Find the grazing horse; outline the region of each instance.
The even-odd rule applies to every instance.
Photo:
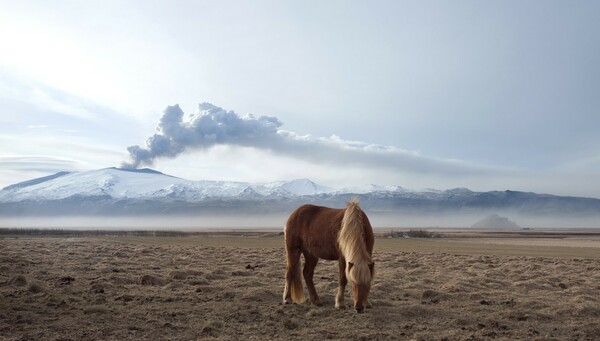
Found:
[[[313,280],[314,270],[318,262],[319,258],[327,260],[339,260],[339,287],[336,297],[335,308],[344,308],[344,292],[348,279],[352,285],[352,294],[354,302],[354,307],[358,313],[363,312],[365,306],[369,306],[368,297],[374,273],[374,263],[372,259],[374,240],[372,228],[366,215],[359,206],[359,201],[355,199],[350,201],[345,209],[337,209],[312,205],[304,205],[295,210],[290,216],[285,227],[285,240],[287,260],[285,287],[283,297],[284,304],[293,302],[300,303],[305,301],[301,275],[301,268],[300,255],[303,254],[305,261],[302,273],[306,282],[311,303],[318,306],[322,304],[315,289]]]

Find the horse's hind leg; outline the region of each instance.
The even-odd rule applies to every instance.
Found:
[[[339,284],[338,291],[336,295],[336,300],[335,307],[338,309],[345,309],[344,298],[345,291],[345,287],[347,284],[347,280],[345,272],[346,263],[344,258],[340,258],[339,261]]]
[[[317,294],[314,284],[313,280],[314,272],[316,266],[318,262],[318,258],[312,255],[307,252],[304,252],[305,263],[303,271],[304,278],[307,286],[311,303],[321,307],[322,303]]]

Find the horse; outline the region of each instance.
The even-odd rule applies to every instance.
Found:
[[[304,256],[304,266],[302,273],[308,289],[310,302],[318,306],[323,305],[315,289],[313,279],[314,271],[319,259],[330,260],[339,260],[339,285],[335,301],[335,308],[344,309],[344,293],[348,279],[352,285],[352,295],[355,309],[358,313],[362,313],[365,307],[371,308],[368,297],[374,275],[374,263],[372,259],[372,254],[374,243],[373,231],[367,216],[359,206],[359,200],[353,199],[348,203],[346,208],[338,209],[308,204],[299,207],[289,217],[284,229],[287,263],[285,275],[285,286],[283,297],[284,304],[305,302],[304,290],[302,285],[300,255]]]

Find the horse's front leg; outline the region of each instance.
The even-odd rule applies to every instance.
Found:
[[[318,258],[312,255],[307,252],[304,253],[305,263],[303,273],[309,294],[310,300],[311,303],[320,306],[323,304],[317,294],[314,284],[313,277],[315,268],[318,262]]]
[[[345,287],[347,283],[347,280],[345,272],[346,264],[345,260],[342,256],[339,260],[339,284],[338,291],[336,295],[336,299],[335,306],[338,309],[345,309],[344,298],[345,291]]]

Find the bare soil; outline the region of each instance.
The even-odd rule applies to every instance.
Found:
[[[351,296],[346,292],[346,310],[335,310],[334,300],[337,283],[337,263],[321,261],[315,275],[317,289],[324,303],[321,308],[307,304],[282,305],[284,262],[283,238],[273,233],[264,236],[200,235],[185,237],[22,237],[0,237],[0,340],[195,340],[200,339],[233,340],[295,339],[304,340],[599,340],[600,334],[600,240],[578,236],[560,243],[534,238],[459,238],[428,240],[378,238],[375,243],[376,276],[371,294],[373,308],[360,315],[353,311]]]

